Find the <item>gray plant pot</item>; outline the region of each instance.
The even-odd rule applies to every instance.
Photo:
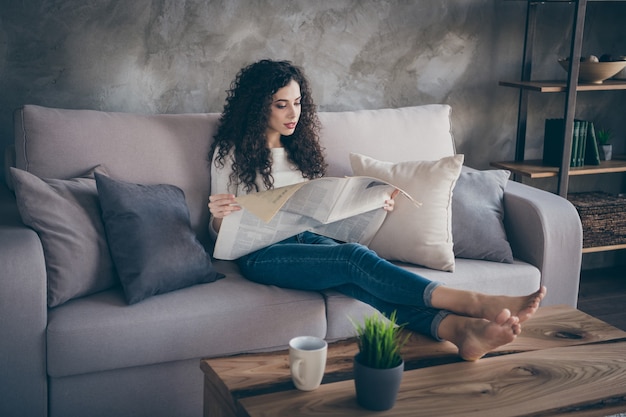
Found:
[[[391,409],[395,404],[401,381],[404,369],[404,362],[395,368],[383,369],[370,368],[360,363],[357,354],[354,359],[354,379],[357,401],[360,406],[373,411],[382,411]]]

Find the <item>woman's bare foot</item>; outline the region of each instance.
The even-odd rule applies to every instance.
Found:
[[[547,291],[545,285],[534,293],[524,296],[497,296],[454,289],[443,286],[438,286],[432,294],[431,303],[433,307],[448,310],[458,314],[476,318],[482,318],[491,321],[496,321],[496,317],[501,313],[503,309],[508,309],[512,316],[518,317],[520,323],[524,322],[530,318],[537,310]]]
[[[492,296],[481,294],[479,295],[480,301],[479,301],[483,308],[483,314],[476,317],[481,317],[490,320],[501,311],[505,308],[509,309],[513,316],[518,316],[520,324],[529,319],[537,310],[547,291],[547,287],[543,286],[534,293],[524,296],[517,297],[505,296]]]
[[[459,354],[464,360],[471,361],[475,361],[496,348],[507,344],[513,341],[521,332],[521,326],[517,317],[512,315],[508,309],[504,309],[496,316],[494,321],[490,321],[482,318],[475,318],[453,315],[448,315],[441,323],[439,329],[439,336],[455,344],[458,348]]]

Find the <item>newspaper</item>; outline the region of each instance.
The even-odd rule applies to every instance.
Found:
[[[215,245],[213,256],[218,259],[232,260],[305,231],[311,231],[344,242],[357,242],[367,245],[383,223],[387,212],[381,209],[397,187],[373,177],[356,176],[343,178],[326,177],[266,191],[239,196],[235,199],[243,209],[232,213],[223,219]],[[400,189],[399,192],[413,202],[417,206],[421,205]]]

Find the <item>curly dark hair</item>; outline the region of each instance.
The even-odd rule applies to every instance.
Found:
[[[234,148],[234,162],[230,182],[243,184],[246,191],[259,191],[255,181],[259,173],[262,177],[265,188],[272,189],[274,180],[271,169],[271,153],[267,146],[266,132],[274,94],[293,80],[299,84],[301,95],[301,114],[294,133],[289,136],[281,136],[281,142],[287,152],[288,157],[300,170],[304,178],[313,179],[324,175],[327,167],[319,141],[320,125],[308,82],[302,70],[288,61],[261,60],[241,69],[227,92],[226,102],[214,140],[210,150],[209,160],[212,160],[215,150],[219,148],[215,163],[217,167],[223,167],[226,155]]]

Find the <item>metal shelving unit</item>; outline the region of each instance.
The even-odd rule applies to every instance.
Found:
[[[609,161],[601,161],[600,165],[577,167],[570,167],[570,158],[577,96],[578,92],[626,90],[626,81],[607,80],[600,84],[579,84],[578,79],[587,5],[591,2],[608,2],[625,0],[527,0],[527,11],[522,64],[521,81],[501,81],[499,85],[519,89],[517,134],[514,161],[506,162],[492,162],[492,166],[510,170],[516,177],[541,178],[557,177],[557,193],[567,199],[570,176],[626,172],[626,160],[617,159]],[[538,8],[550,3],[569,3],[574,8],[573,27],[570,48],[570,61],[566,80],[557,80],[540,81],[532,79],[533,56]],[[565,94],[565,101],[563,111],[563,118],[565,122],[562,159],[559,166],[546,166],[539,160],[525,160],[525,153],[529,100],[529,93],[558,93]],[[583,253],[626,248],[626,243],[597,248],[584,248]]]

